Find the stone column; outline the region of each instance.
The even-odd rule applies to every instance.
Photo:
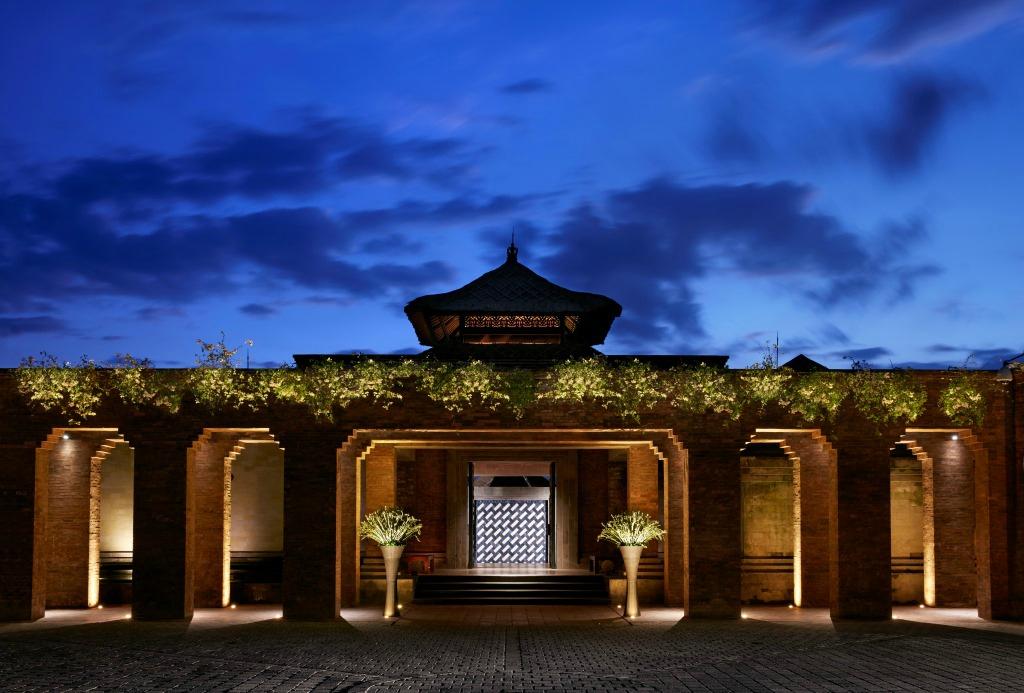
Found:
[[[32,446],[2,445],[0,449],[0,621],[34,621],[44,616],[46,596],[46,543],[45,536],[48,496],[48,465]]]
[[[283,613],[285,618],[300,620],[333,620],[339,618],[341,605],[355,604],[357,578],[355,530],[356,510],[355,463],[340,464],[337,443],[333,436],[310,434],[281,436],[280,441],[284,451],[284,549],[282,587]],[[343,545],[343,529],[347,540]],[[342,585],[346,588],[342,599]]]
[[[740,464],[739,453],[744,441],[730,427],[717,434],[705,430],[683,441],[688,452],[685,518],[687,535],[685,542],[685,563],[686,584],[684,600],[686,618],[738,618],[740,614],[741,550],[740,522],[741,512]]]
[[[134,446],[133,573],[133,618],[137,620],[188,620],[192,618],[194,605],[195,527],[195,463],[188,451],[191,439],[156,439],[133,435],[129,439]]]
[[[830,553],[830,611],[833,619],[891,619],[891,571],[890,562],[891,540],[890,505],[890,448],[898,433],[875,430],[872,426],[847,412],[846,417],[841,413],[834,440],[838,454],[830,476],[831,489],[829,511]]]

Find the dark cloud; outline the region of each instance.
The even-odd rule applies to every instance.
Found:
[[[944,355],[949,359],[936,362],[951,366],[966,366],[971,368],[994,369],[1000,368],[1003,362],[1024,351],[1024,349],[1008,347],[973,347],[964,345],[934,344],[926,348],[928,352],[939,355]]]
[[[65,166],[52,183],[53,193],[67,202],[77,204],[112,203],[130,210],[153,202],[206,204],[230,197],[261,199],[291,195],[305,195],[333,188],[342,182],[364,178],[385,178],[405,181],[420,180],[448,187],[465,180],[481,150],[473,150],[463,141],[451,138],[393,138],[341,118],[304,118],[294,128],[278,131],[228,126],[210,127],[183,156],[170,157],[154,155],[114,155],[84,158]]]
[[[755,13],[752,24],[758,31],[781,40],[798,49],[814,55],[844,54],[863,62],[890,63],[908,59],[923,50],[937,48],[967,40],[1021,17],[1024,10],[1019,0],[772,0],[768,2],[757,0],[751,3]]]
[[[239,311],[247,315],[255,317],[264,317],[272,315],[278,312],[274,308],[263,304],[253,303],[243,305],[239,309]]]
[[[624,305],[624,317],[617,322],[615,335],[637,345],[669,347],[705,338],[694,282],[714,272],[777,281],[783,289],[810,300],[817,308],[830,308],[846,303],[858,305],[877,296],[896,300],[926,273],[908,264],[891,249],[920,242],[925,231],[920,224],[891,223],[875,238],[860,237],[835,217],[813,211],[810,204],[814,191],[810,187],[787,181],[770,184],[688,186],[664,179],[654,179],[637,188],[610,192],[599,206],[584,203],[573,209],[545,242],[554,251],[540,259],[540,269],[571,288],[601,292],[615,286],[614,297]]]
[[[134,314],[138,320],[147,321],[154,321],[169,317],[176,318],[185,316],[186,312],[182,308],[167,306],[148,306],[136,310]]]
[[[847,359],[853,361],[869,363],[879,358],[884,357],[891,356],[892,352],[888,349],[884,347],[877,346],[857,349],[849,349],[832,352],[830,355],[835,358]]]
[[[921,74],[901,80],[894,86],[890,112],[885,120],[865,124],[865,136],[869,152],[883,170],[891,174],[905,174],[919,169],[928,151],[934,144],[951,113],[977,99],[982,93],[978,86],[958,80]]]
[[[64,321],[51,316],[33,316],[29,317],[0,317],[0,336],[9,337],[32,333],[59,333],[67,330],[67,325]]]
[[[550,81],[539,78],[528,78],[503,85],[500,90],[503,94],[518,95],[525,95],[552,91],[553,85]]]

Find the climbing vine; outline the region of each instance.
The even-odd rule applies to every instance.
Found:
[[[105,368],[85,358],[77,363],[60,362],[50,354],[25,359],[15,373],[18,390],[34,408],[53,413],[76,425],[95,415],[105,396],[134,407],[151,407],[175,413],[188,397],[200,408],[215,411],[236,409],[262,410],[276,403],[304,406],[315,418],[332,423],[339,412],[358,400],[386,409],[416,391],[453,414],[475,409],[504,410],[520,421],[539,406],[597,406],[612,412],[622,421],[637,425],[661,405],[691,416],[715,415],[737,420],[743,411],[759,411],[776,404],[809,424],[834,421],[847,398],[865,418],[879,424],[914,421],[922,415],[928,399],[925,388],[904,370],[878,371],[856,362],[851,372],[826,371],[801,375],[780,367],[769,357],[747,369],[737,372],[704,364],[660,370],[638,359],[615,362],[599,357],[560,362],[540,372],[523,369],[503,369],[481,361],[455,363],[408,359],[383,360],[366,357],[342,362],[326,359],[302,368],[249,369],[236,366],[240,347],[227,346],[222,335],[218,342],[200,341],[195,367],[184,371],[155,369],[150,361],[123,354]],[[957,426],[978,426],[983,421],[987,405],[982,378],[963,368],[941,391],[937,407]]]
[[[845,379],[839,373],[823,371],[809,374],[793,379],[788,396],[789,400],[788,409],[809,424],[834,421],[843,402],[849,394],[849,389]]]
[[[702,363],[693,369],[677,368],[668,372],[670,396],[669,402],[671,406],[691,415],[700,415],[709,414],[724,415],[732,419],[738,419],[742,409],[740,394],[734,382],[724,369],[712,367]]]
[[[958,373],[942,391],[939,398],[939,407],[948,418],[955,424],[959,426],[980,426],[984,421],[986,410],[986,400],[985,395],[979,383],[966,369],[960,369]]]
[[[79,363],[61,362],[54,356],[42,351],[39,358],[29,357],[23,360],[16,372],[17,385],[20,393],[33,405],[40,409],[58,413],[70,423],[77,424],[94,415],[103,395],[103,391],[95,363],[83,356]]]
[[[865,418],[878,424],[900,422],[912,422],[920,417],[927,401],[927,393],[923,386],[913,381],[907,370],[877,371],[859,362],[854,362],[853,372],[848,381],[850,393],[857,408]]]

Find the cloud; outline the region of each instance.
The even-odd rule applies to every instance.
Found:
[[[953,345],[940,343],[931,345],[926,350],[930,353],[946,356],[949,360],[942,360],[938,362],[948,366],[967,366],[972,368],[997,369],[1001,367],[1003,362],[1024,351],[1020,348],[1004,347],[974,347],[967,345]]]
[[[64,321],[52,316],[33,316],[29,317],[0,317],[0,336],[9,337],[33,333],[59,333],[67,330],[67,325]]]
[[[502,93],[510,95],[528,95],[552,91],[554,85],[550,81],[539,78],[528,78],[503,85],[500,90]]]
[[[870,347],[837,351],[832,352],[830,356],[837,358],[848,359],[852,361],[863,362],[870,362],[882,357],[891,356],[892,352],[888,349],[884,347],[877,346],[875,347]]]
[[[239,309],[239,311],[247,315],[255,317],[264,317],[272,315],[278,312],[274,308],[263,304],[253,303],[243,305]]]
[[[971,39],[1024,16],[1024,7],[1019,0],[775,0],[766,3],[758,0],[749,4],[754,8],[752,25],[760,32],[812,56],[846,55],[862,63],[885,64],[906,61],[924,51],[938,49]]]
[[[899,175],[915,171],[920,168],[928,151],[935,143],[951,112],[968,104],[980,97],[981,89],[976,85],[953,79],[920,74],[898,81],[894,86],[890,113],[884,121],[865,123],[864,132],[869,152],[882,169],[890,174]]]
[[[346,119],[305,117],[292,128],[275,131],[229,125],[208,127],[185,154],[170,157],[152,154],[87,157],[65,165],[52,182],[53,193],[68,202],[84,206],[99,203],[116,204],[128,210],[157,202],[186,202],[202,205],[233,197],[256,200],[285,196],[305,195],[332,189],[347,181],[370,178],[380,178],[404,181],[419,180],[444,187],[466,181],[472,170],[472,163],[482,152],[455,138],[395,138]]]
[[[813,188],[790,181],[762,184],[689,186],[662,177],[631,189],[611,191],[598,203],[580,203],[544,241],[553,251],[539,259],[542,271],[573,289],[601,292],[612,286],[625,311],[616,324],[615,336],[635,346],[674,348],[706,338],[694,284],[712,273],[779,282],[783,289],[823,310],[846,304],[858,305],[877,297],[896,301],[927,273],[906,263],[893,249],[922,242],[925,233],[922,223],[889,222],[875,237],[865,238],[855,233],[838,218],[812,210]],[[841,339],[841,331],[830,336]]]

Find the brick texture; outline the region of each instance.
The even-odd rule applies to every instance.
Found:
[[[195,464],[188,452],[189,440],[141,440],[133,439],[135,460],[134,525],[132,608],[133,618],[140,620],[191,620],[194,608]]]
[[[887,619],[891,618],[890,507],[890,447],[896,436],[891,437],[883,431],[872,431],[869,425],[856,426],[843,419],[841,412],[840,423],[833,439],[837,450],[836,464],[832,465],[829,511],[830,555],[830,611],[833,619]]]
[[[0,620],[9,621],[36,620],[44,616],[46,595],[46,528],[48,495],[48,463],[33,447],[24,445],[0,445]]]

